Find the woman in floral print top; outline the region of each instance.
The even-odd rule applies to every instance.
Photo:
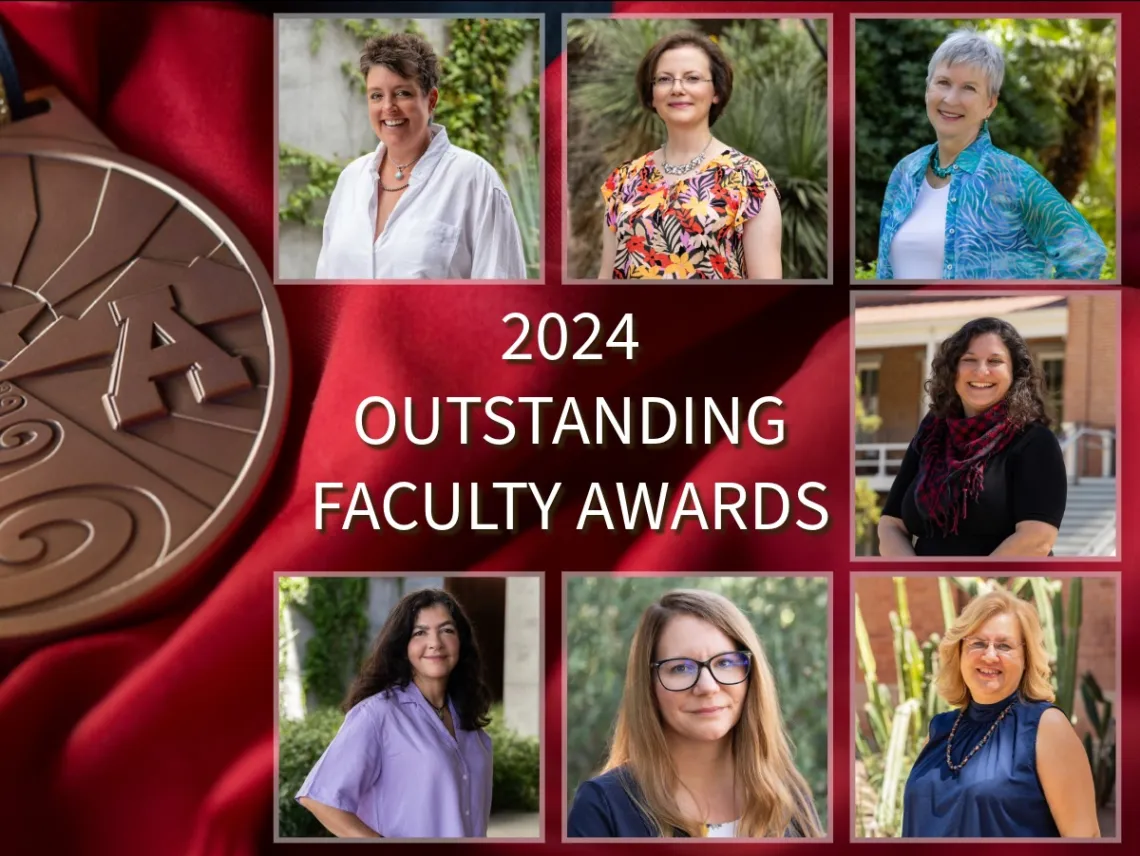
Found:
[[[662,117],[668,138],[660,149],[619,166],[601,187],[606,210],[599,279],[781,279],[781,250],[781,219],[778,192],[762,164],[717,140],[709,130],[728,103],[732,88],[732,68],[718,46],[705,35],[683,31],[660,40],[641,61],[636,80],[642,104]]]

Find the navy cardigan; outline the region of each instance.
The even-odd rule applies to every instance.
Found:
[[[637,806],[631,796],[631,792],[640,795],[640,790],[625,767],[617,767],[579,785],[569,813],[567,835],[571,838],[649,838],[658,837],[653,825]],[[794,821],[783,837],[804,837],[802,830]],[[673,834],[678,837],[689,837],[683,830],[675,829]]]

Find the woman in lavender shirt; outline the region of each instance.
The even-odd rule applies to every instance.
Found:
[[[343,705],[347,718],[295,797],[334,835],[345,838],[485,838],[491,806],[492,742],[484,730],[491,699],[470,622],[453,597],[440,589],[419,590],[403,598],[390,614]]]

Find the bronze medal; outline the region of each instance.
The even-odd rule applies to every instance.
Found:
[[[283,314],[265,268],[245,239],[215,206],[178,179],[120,152],[53,88],[28,95],[48,98],[50,111],[0,126],[0,518],[0,638],[59,632],[111,617],[191,568],[235,526],[261,487],[283,434],[289,367]]]

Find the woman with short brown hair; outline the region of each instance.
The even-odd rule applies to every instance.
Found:
[[[493,279],[518,280],[527,278],[521,236],[506,189],[494,168],[478,155],[450,143],[446,129],[433,120],[439,97],[439,62],[430,44],[415,34],[399,33],[371,38],[363,47],[359,67],[365,83],[370,124],[380,143],[374,151],[352,161],[340,175],[325,214],[322,246],[316,269],[316,279],[362,280],[381,279]]]
[[[635,78],[641,104],[661,118],[667,138],[661,148],[618,166],[601,187],[605,214],[599,279],[778,279],[782,277],[780,204],[776,187],[761,163],[716,139],[710,129],[728,105],[732,92],[733,70],[726,56],[710,37],[686,30],[661,39],[643,58]]]

